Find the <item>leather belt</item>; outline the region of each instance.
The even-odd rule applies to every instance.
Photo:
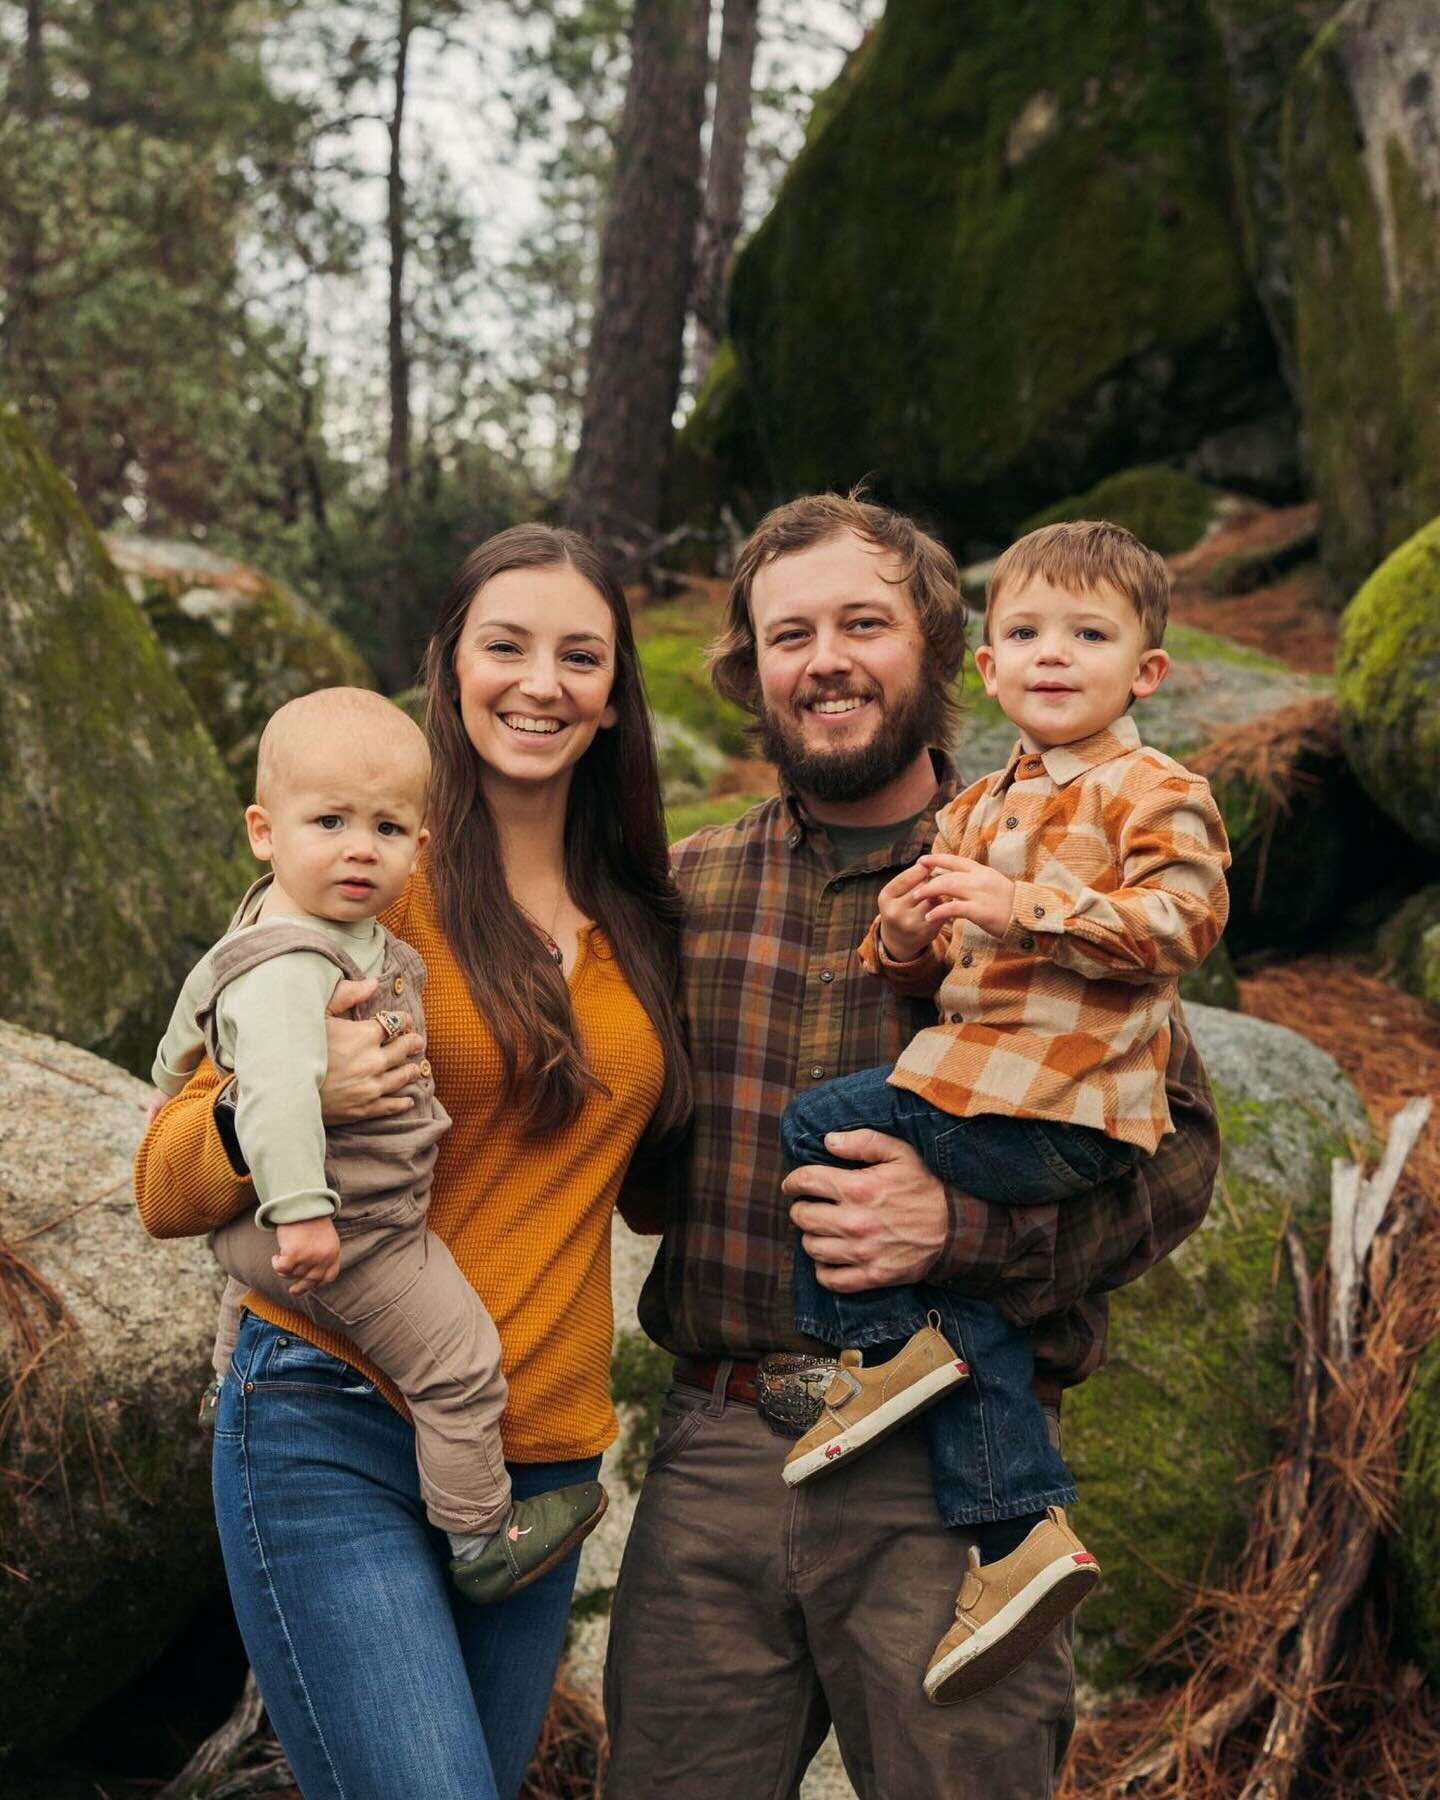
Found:
[[[725,1398],[754,1406],[758,1398],[758,1361],[732,1361],[724,1390]],[[724,1359],[682,1359],[675,1360],[674,1380],[713,1393]]]

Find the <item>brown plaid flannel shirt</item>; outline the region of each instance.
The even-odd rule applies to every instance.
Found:
[[[934,1017],[933,1002],[897,1000],[862,969],[856,949],[875,914],[879,887],[930,846],[936,809],[956,796],[962,784],[937,756],[938,788],[927,811],[902,841],[852,867],[838,869],[825,828],[808,819],[793,796],[767,801],[733,823],[704,829],[674,848],[675,869],[687,909],[684,948],[686,998],[696,1082],[696,1117],[686,1146],[635,1163],[620,1209],[636,1228],[663,1229],[661,1248],[640,1300],[640,1319],[650,1336],[677,1355],[751,1357],[808,1344],[795,1330],[790,1289],[792,1233],[781,1185],[780,1115],[796,1089],[897,1059],[901,1047]],[[1127,1283],[1163,1257],[1204,1219],[1218,1164],[1218,1128],[1203,1069],[1178,1018],[1166,1085],[1176,1131],[1132,1175],[1062,1205],[989,1207],[952,1192],[948,1242],[930,1277],[992,1299],[1013,1322],[1034,1327],[1037,1368],[1065,1383],[1081,1380],[1103,1362],[1107,1324],[1104,1290]]]

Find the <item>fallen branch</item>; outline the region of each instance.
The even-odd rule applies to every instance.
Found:
[[[1158,1657],[1185,1641],[1201,1646],[1190,1678],[1170,1694],[1117,1705],[1080,1729],[1064,1792],[1141,1795],[1150,1800],[1290,1800],[1320,1724],[1334,1724],[1325,1707],[1355,1704],[1353,1680],[1344,1674],[1353,1631],[1340,1631],[1363,1587],[1393,1504],[1396,1449],[1416,1356],[1433,1328],[1440,1291],[1440,1251],[1432,1234],[1416,1255],[1407,1250],[1422,1213],[1421,1197],[1409,1190],[1393,1205],[1403,1170],[1431,1113],[1430,1101],[1406,1103],[1392,1121],[1384,1155],[1370,1179],[1341,1164],[1333,1171],[1337,1203],[1327,1263],[1312,1280],[1300,1235],[1287,1225],[1283,1241],[1295,1286],[1299,1343],[1295,1366],[1296,1423],[1294,1452],[1273,1469],[1258,1501],[1247,1548],[1227,1590],[1199,1592],[1176,1630],[1151,1654]],[[1402,1729],[1372,1726],[1380,1759],[1419,1769],[1440,1756],[1440,1720],[1421,1693],[1412,1697]],[[1373,1678],[1372,1715],[1384,1706],[1384,1682]],[[1362,1612],[1366,1637],[1378,1636],[1372,1617]],[[1387,1792],[1428,1792],[1396,1782]]]
[[[197,1783],[228,1772],[235,1758],[257,1735],[263,1714],[263,1706],[253,1672],[247,1668],[241,1695],[233,1710],[219,1728],[203,1741],[181,1770],[156,1796],[156,1800],[187,1800]],[[242,1791],[228,1785],[223,1791],[232,1795]],[[287,1784],[294,1779],[287,1774]],[[267,1777],[273,1772],[267,1768]]]

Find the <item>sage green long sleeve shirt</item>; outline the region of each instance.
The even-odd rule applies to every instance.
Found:
[[[313,951],[294,951],[271,959],[228,983],[216,1001],[215,1021],[222,1065],[236,1073],[238,1089],[236,1131],[258,1195],[257,1222],[267,1227],[335,1214],[341,1198],[326,1180],[326,1142],[318,1093],[327,1067],[326,1010],[341,972],[325,957]],[[168,1096],[178,1094],[206,1051],[196,1014],[213,985],[211,949],[187,976],[152,1069],[152,1081]],[[365,977],[378,974],[384,960],[385,932],[374,919],[346,925],[308,916],[298,922],[324,935],[351,958]]]

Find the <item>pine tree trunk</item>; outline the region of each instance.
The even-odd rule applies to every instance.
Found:
[[[390,686],[401,689],[414,683],[416,667],[414,641],[418,596],[411,544],[410,515],[411,461],[410,364],[404,310],[409,221],[403,159],[403,134],[407,95],[408,57],[416,24],[412,0],[397,0],[392,108],[388,122],[387,231],[389,262],[389,302],[387,343],[390,420],[389,424],[385,515],[388,563],[382,635],[383,675]]]
[[[692,308],[696,330],[695,356],[697,386],[703,381],[725,329],[725,301],[729,267],[742,219],[746,153],[751,114],[753,69],[758,36],[759,0],[725,0],[703,212],[698,239]]]
[[[631,66],[618,144],[615,192],[602,240],[600,280],[580,441],[565,503],[565,521],[625,552],[657,531],[664,515],[666,472],[682,363],[683,336],[691,289],[700,194],[701,132],[707,69],[710,0],[636,0]]]

